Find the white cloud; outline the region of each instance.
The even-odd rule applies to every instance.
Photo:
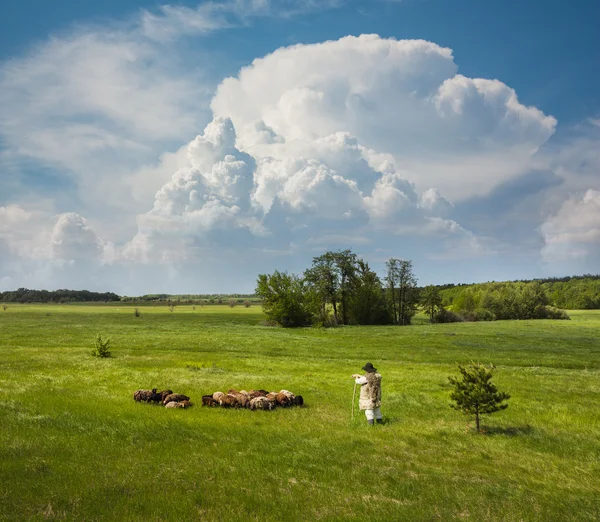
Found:
[[[457,199],[488,192],[499,183],[527,170],[532,162],[531,156],[554,132],[556,120],[535,108],[520,104],[514,91],[500,81],[468,78],[457,74],[451,50],[426,41],[383,39],[375,35],[364,35],[311,45],[298,45],[278,50],[242,69],[237,78],[228,78],[221,83],[211,105],[216,116],[230,117],[239,131],[241,146],[250,150],[255,139],[244,137],[244,129],[261,121],[285,142],[296,140],[313,141],[342,131],[352,134],[367,148],[392,155],[422,191],[434,186]],[[452,172],[445,174],[443,165],[450,165]],[[267,154],[263,145],[260,154]],[[458,172],[463,179],[457,183]]]
[[[564,202],[556,214],[548,218],[540,228],[545,243],[542,251],[542,258],[547,263],[553,263],[583,259],[596,264],[600,256],[600,191],[589,189],[581,196],[573,196]]]

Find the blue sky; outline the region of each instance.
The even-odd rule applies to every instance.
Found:
[[[422,284],[539,277],[597,271],[600,251],[600,64],[599,3],[588,0],[571,5],[563,1],[371,0],[238,0],[164,5],[139,1],[49,2],[26,0],[0,6],[0,290],[19,287],[85,287],[122,293],[252,291],[257,273],[277,269],[300,271],[325,249],[352,248],[381,272],[386,257],[410,258]]]

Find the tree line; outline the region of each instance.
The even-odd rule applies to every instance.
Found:
[[[562,296],[562,301],[571,304],[569,288],[579,288],[584,302],[599,298],[599,292],[588,294],[583,291],[590,288],[587,280],[578,279],[571,281],[485,283],[473,285],[451,285],[418,287],[411,260],[392,258],[385,263],[385,274],[381,279],[367,263],[350,250],[330,251],[313,258],[312,266],[299,275],[276,271],[271,274],[260,274],[257,280],[256,295],[261,298],[264,311],[269,321],[288,327],[315,325],[325,326],[346,325],[409,325],[418,310],[424,311],[432,323],[511,319],[569,319],[568,315],[556,306],[556,296]],[[566,289],[557,285],[567,285]]]
[[[0,292],[0,301],[7,303],[56,303],[79,302],[98,302],[119,301],[121,297],[111,292],[99,293],[86,290],[72,290],[62,289],[53,291],[43,290],[33,290],[25,288],[20,288],[14,291],[10,291]]]

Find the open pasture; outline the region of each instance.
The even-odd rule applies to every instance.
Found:
[[[572,321],[521,321],[435,325],[420,323],[410,327],[355,327],[287,330],[264,326],[260,307],[176,306],[172,313],[166,307],[140,306],[141,317],[134,317],[134,305],[9,305],[0,315],[0,520],[174,520],[450,520],[600,520],[600,312],[572,312]],[[477,436],[467,418],[450,408],[447,376],[457,373],[456,363],[492,362],[497,366],[494,382],[512,395],[508,409],[482,421],[488,432]],[[303,396],[307,406],[270,412],[200,408],[202,394],[232,388],[288,389]],[[368,360],[382,372],[384,426],[368,427],[361,413],[351,422],[352,375]],[[134,403],[132,395],[137,388],[170,388],[191,397],[196,406],[186,411]],[[97,359],[89,356],[97,333],[111,337],[113,358]]]

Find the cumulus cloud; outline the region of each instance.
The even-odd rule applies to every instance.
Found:
[[[581,196],[574,196],[565,201],[557,213],[549,217],[540,229],[545,244],[542,250],[543,260],[547,263],[558,263],[573,260],[596,264],[600,256],[600,191],[590,189]]]
[[[239,131],[242,147],[252,148],[253,139],[244,137],[244,129],[260,121],[283,140],[314,140],[343,131],[355,136],[365,147],[394,156],[411,175],[414,181],[423,191],[434,186],[446,194],[461,198],[488,191],[497,184],[529,168],[532,154],[554,133],[556,120],[535,108],[520,104],[515,91],[498,80],[472,79],[458,74],[451,50],[426,41],[382,39],[376,35],[362,35],[319,44],[301,45],[280,49],[242,69],[237,78],[224,79],[210,105],[217,116],[230,117]],[[490,171],[486,168],[510,152],[512,161]],[[462,174],[461,184],[457,184],[454,170]],[[444,164],[454,171],[444,175]]]

